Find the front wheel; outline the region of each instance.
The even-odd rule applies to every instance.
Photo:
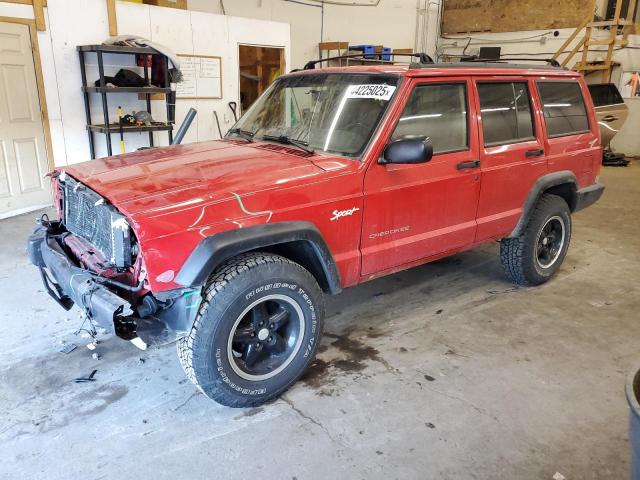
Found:
[[[530,286],[542,284],[550,279],[560,267],[566,255],[571,237],[571,217],[569,208],[565,200],[556,195],[544,194],[539,200],[523,233],[519,237],[503,239],[501,243],[500,255],[503,268],[507,276],[513,283],[524,286]]]
[[[206,287],[202,303],[190,334],[178,342],[178,352],[181,363],[188,377],[209,397],[221,404],[233,407],[245,407],[259,405],[281,394],[295,382],[314,358],[321,336],[324,316],[323,295],[314,277],[301,266],[283,257],[265,253],[250,253],[235,258],[227,262],[214,273]]]

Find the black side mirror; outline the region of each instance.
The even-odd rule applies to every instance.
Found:
[[[430,138],[423,136],[404,136],[389,143],[385,148],[379,163],[390,164],[411,164],[424,163],[430,161],[433,156],[433,145]]]

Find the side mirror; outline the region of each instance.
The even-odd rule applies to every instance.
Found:
[[[379,163],[388,164],[415,164],[428,162],[433,158],[433,145],[430,138],[423,136],[404,136],[389,143],[385,148]]]

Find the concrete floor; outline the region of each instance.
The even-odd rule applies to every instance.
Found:
[[[283,479],[350,478],[419,479],[432,478],[551,479],[558,471],[568,479],[627,478],[628,467],[627,408],[623,390],[626,374],[640,363],[640,161],[627,168],[605,168],[601,176],[608,189],[599,204],[575,216],[573,242],[564,265],[554,280],[538,289],[515,289],[502,278],[496,244],[359,286],[329,300],[322,354],[304,379],[279,400],[260,408],[241,410],[224,408],[203,397],[185,380],[172,346],[144,352],[119,339],[107,339],[99,347],[100,360],[93,360],[85,339],[72,333],[79,327],[76,311],[65,313],[43,292],[37,271],[29,265],[24,252],[25,238],[33,221],[33,214],[0,222],[0,450],[0,478],[96,479],[105,478],[254,478]],[[95,383],[73,384],[73,378],[89,374],[97,368]],[[58,352],[62,341],[78,344],[78,349],[67,355]]]

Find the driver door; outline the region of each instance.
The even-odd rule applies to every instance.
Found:
[[[430,258],[470,247],[474,242],[476,231],[476,212],[479,198],[481,173],[479,167],[478,134],[472,109],[475,104],[475,96],[470,79],[464,76],[433,80],[414,79],[401,111],[391,120],[395,125],[386,142],[407,135],[425,135],[431,138],[434,149],[433,159],[422,164],[381,164],[376,161],[369,166],[364,183],[364,209],[361,247],[363,276],[371,276],[425,262]],[[384,153],[381,146],[378,155]]]

